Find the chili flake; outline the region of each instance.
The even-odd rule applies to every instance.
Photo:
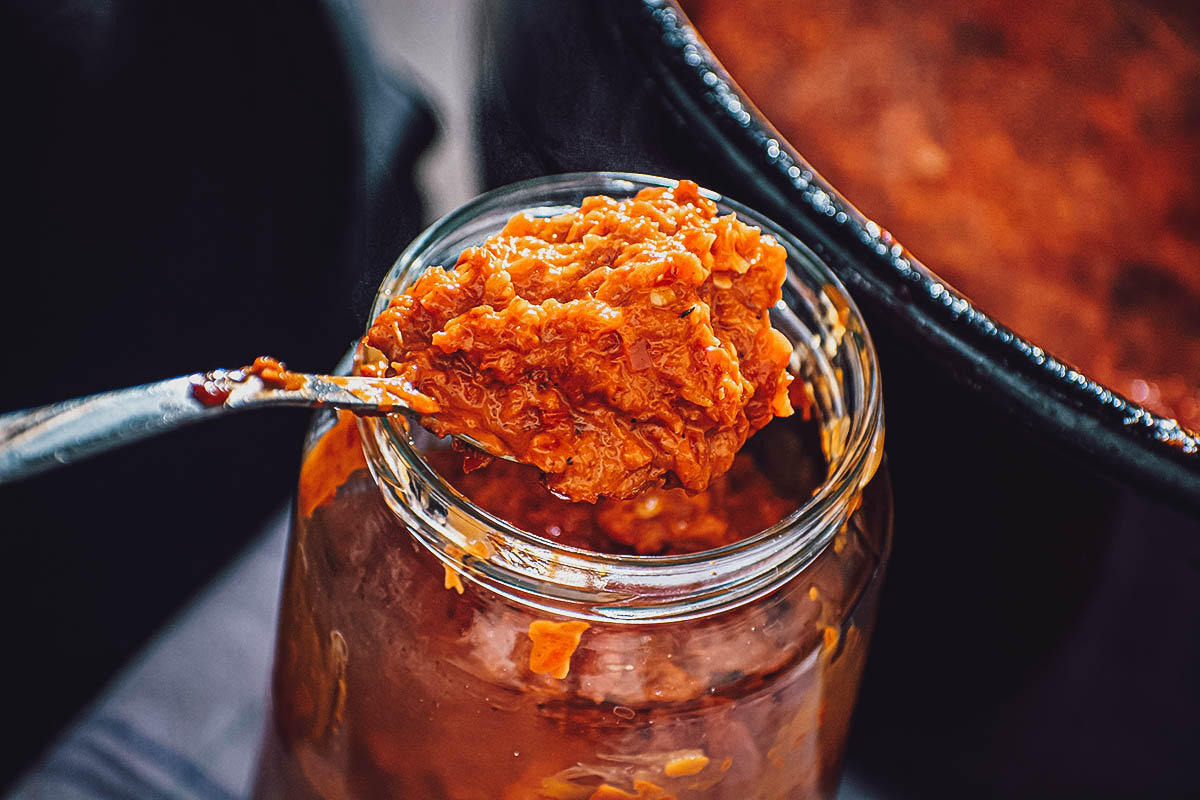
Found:
[[[675,758],[664,765],[664,773],[670,778],[694,775],[702,771],[709,764],[709,758],[702,754],[694,753]]]
[[[583,633],[590,627],[588,623],[579,621],[557,622],[546,620],[535,620],[530,624],[528,635],[533,644],[530,656],[530,670],[537,674],[546,674],[558,679],[564,679],[569,671],[571,658],[579,644]]]
[[[661,787],[649,781],[639,780],[634,783],[635,795],[607,784],[602,784],[587,800],[675,800],[674,795],[670,795]]]
[[[448,590],[453,589],[461,596],[464,592],[464,587],[460,576],[457,571],[447,564],[444,564],[444,588]]]

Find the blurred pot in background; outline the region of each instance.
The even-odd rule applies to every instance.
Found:
[[[1194,434],[1056,357],[1046,320],[1092,293],[1103,312],[1082,335],[1056,340],[1134,395],[1172,413],[1187,413],[1188,371],[1197,346],[1188,309],[1196,275],[1170,250],[1191,247],[1185,224],[1189,186],[1163,188],[1178,202],[1124,212],[1107,175],[1098,177],[1108,238],[1092,236],[1082,185],[1036,185],[1054,171],[1043,150],[998,149],[996,176],[1010,157],[1017,183],[960,182],[948,152],[923,155],[937,175],[885,174],[889,158],[920,157],[920,137],[890,139],[893,155],[850,147],[835,135],[865,119],[883,132],[920,129],[929,104],[914,100],[915,128],[902,113],[881,121],[859,107],[866,92],[887,90],[838,60],[853,57],[855,32],[824,33],[819,18],[789,5],[759,24],[776,32],[739,51],[764,97],[793,113],[779,124],[804,140],[787,140],[757,111],[675,4],[625,0],[596,6],[517,1],[488,7],[479,121],[489,184],[578,169],[624,169],[693,178],[773,216],[807,242],[850,287],[877,341],[884,377],[896,513],[896,546],[848,757],[853,769],[899,794],[1183,794],[1196,788],[1192,758],[1200,740],[1200,527],[1200,452]],[[1196,153],[1194,124],[1184,117],[1155,118],[1151,96],[1145,123],[1167,125],[1169,150],[1139,153],[1116,171],[1134,182],[1172,162],[1190,176],[1194,163],[1170,155]],[[1185,27],[1171,40],[1151,19],[1142,51],[1176,41],[1174,72],[1155,86],[1194,89],[1195,40]],[[956,225],[968,232],[1007,233],[1008,260],[982,271],[954,250]],[[951,58],[996,58],[993,29],[946,20]],[[1075,250],[1050,248],[1060,237],[1094,255],[1091,273],[1043,279],[1038,265],[1012,265],[1014,258],[1075,264]],[[870,222],[817,173],[821,153],[882,217]],[[805,65],[812,52],[782,53],[788,34],[809,26],[825,60]],[[911,37],[888,32],[889,5],[861,12],[879,42],[902,44]],[[886,229],[893,223],[927,239],[928,269]],[[957,137],[988,138],[987,119],[959,120],[950,110],[944,124]],[[1075,177],[1085,179],[1107,144],[1084,140]],[[988,77],[983,69],[939,88],[953,110],[963,88]],[[913,42],[939,41],[933,11],[914,18]],[[1183,378],[1182,399],[1166,400],[1161,390],[1174,370]],[[992,291],[983,310],[955,288],[960,277],[973,293]],[[1043,134],[1066,145],[1074,139],[1069,120]],[[824,11],[842,26],[858,24],[858,12]],[[990,191],[1004,227],[971,191]],[[1137,105],[1136,84],[1123,85],[1125,102]],[[1035,47],[1019,35],[1008,53]],[[855,78],[837,82],[832,64]],[[1096,31],[1116,33],[1105,16]],[[1020,278],[995,280],[996,268]],[[1132,337],[1155,345],[1129,348]]]

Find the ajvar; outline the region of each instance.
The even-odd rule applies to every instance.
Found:
[[[457,454],[448,450],[425,452],[425,459],[444,477],[477,506],[523,530],[567,546],[600,553],[654,555],[691,553],[718,548],[757,534],[787,517],[814,488],[823,472],[815,466],[797,464],[797,472],[812,479],[786,491],[776,487],[748,452],[738,453],[729,472],[715,478],[706,489],[693,495],[680,488],[651,487],[632,499],[601,498],[597,503],[569,502],[556,497],[539,484],[533,467],[499,460],[478,471],[464,472]]]
[[[793,413],[788,397],[790,343],[770,326],[769,309],[780,300],[786,254],[781,244],[731,215],[718,216],[716,205],[687,180],[674,187],[645,189],[626,201],[603,196],[586,197],[579,209],[547,218],[517,213],[498,234],[463,252],[453,269],[431,268],[379,315],[364,340],[383,357],[365,364],[364,373],[403,377],[441,408],[422,422],[438,435],[463,434],[541,470],[547,488],[575,501],[632,497],[650,486],[678,486],[695,493],[728,470],[747,437],[775,417]]]

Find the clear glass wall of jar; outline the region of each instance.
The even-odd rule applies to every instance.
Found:
[[[832,797],[890,546],[892,501],[882,460],[883,426],[879,378],[870,338],[845,290],[808,249],[768,220],[716,194],[719,207],[775,236],[788,250],[790,273],[772,323],[797,345],[791,368],[809,386],[807,412],[771,424],[747,443],[762,478],[785,486],[805,472],[816,477],[789,515],[756,535],[715,550],[672,556],[609,555],[579,550],[525,532],[473,504],[432,467],[427,453],[438,446],[394,420],[321,414],[313,425],[302,470],[282,602],[271,712],[256,787],[256,798],[404,798],[408,800],[575,800]],[[454,263],[460,251],[499,229],[518,210],[552,215],[594,193],[628,197],[644,186],[672,183],[647,176],[596,173],[539,179],[486,194],[436,224],[410,245],[384,283],[371,317],[430,265]],[[545,658],[557,645],[567,658]]]

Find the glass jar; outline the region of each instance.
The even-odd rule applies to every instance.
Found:
[[[404,798],[408,800],[616,800],[620,798],[790,798],[833,796],[891,537],[891,496],[882,460],[883,422],[879,378],[873,347],[857,310],[835,277],[794,237],[752,211],[709,192],[718,207],[773,235],[788,250],[789,274],[772,323],[796,345],[790,368],[803,388],[800,414],[773,422],[748,442],[760,479],[782,487],[804,485],[793,510],[777,523],[732,545],[687,555],[613,555],[581,550],[518,528],[472,502],[431,465],[430,450],[441,446],[400,420],[320,413],[311,432],[302,469],[282,600],[272,707],[256,788],[256,798]],[[497,231],[513,213],[557,214],[593,193],[627,198],[643,187],[674,183],[649,176],[591,173],[538,179],[487,193],[432,226],[407,249],[382,285],[371,318],[430,265],[453,264],[461,251]]]

